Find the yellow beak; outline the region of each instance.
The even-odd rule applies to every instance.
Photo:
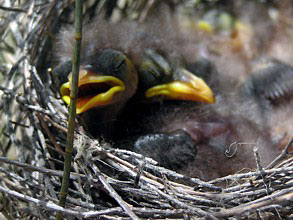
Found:
[[[156,96],[163,96],[164,98],[178,100],[185,100],[202,102],[213,103],[215,102],[215,98],[213,92],[205,82],[200,78],[194,75],[185,69],[181,69],[181,75],[182,79],[173,81],[172,82],[155,86],[149,89],[145,93],[145,97],[150,98]]]
[[[110,104],[114,95],[121,91],[125,90],[125,84],[119,79],[115,77],[111,76],[98,75],[88,71],[82,70],[79,75],[77,107],[76,112],[78,114],[82,113],[92,108],[100,106],[104,106]],[[69,81],[65,83],[61,86],[60,91],[62,98],[69,106],[70,102],[70,94],[72,77],[71,74],[68,77]]]

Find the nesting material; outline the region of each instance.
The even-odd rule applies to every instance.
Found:
[[[266,167],[262,167],[262,159],[257,147],[251,156],[255,163],[256,170],[247,170],[207,181],[194,177],[189,177],[161,167],[154,160],[130,151],[111,148],[112,144],[102,139],[94,139],[88,136],[80,124],[76,128],[74,160],[72,162],[71,182],[65,208],[58,206],[59,191],[61,184],[68,115],[66,105],[61,99],[49,69],[57,64],[58,58],[51,48],[55,47],[60,27],[65,27],[64,23],[72,23],[72,5],[66,1],[52,1],[30,0],[28,1],[6,1],[0,15],[4,18],[0,25],[1,37],[1,48],[0,103],[1,130],[0,143],[0,202],[0,218],[27,219],[53,219],[58,210],[67,218],[90,219],[205,219],[216,219],[232,217],[243,219],[268,219],[292,217],[293,195],[293,169],[292,146],[292,125],[286,125],[287,132],[275,131],[276,140],[280,147],[278,156]],[[233,1],[230,6],[221,1],[211,1],[197,5],[196,1],[156,1],[117,1],[117,5],[109,1],[86,1],[84,14],[86,22],[90,21],[93,15],[106,18],[112,21],[133,19],[142,23],[155,14],[151,12],[158,7],[169,15],[168,3],[172,6],[174,15],[180,22],[180,33],[185,33],[184,55],[192,60],[202,56],[214,62],[220,71],[237,79],[235,83],[241,83],[251,69],[250,62],[258,55],[268,55],[287,63],[292,60],[292,50],[285,45],[293,45],[292,35],[293,25],[290,18],[293,8],[290,0],[284,0],[280,3],[257,1],[247,1],[245,11],[255,9],[258,13],[259,17],[248,17],[256,14],[239,14],[238,21],[245,21],[247,26],[236,26],[234,30],[209,29],[208,33],[204,30],[197,30],[196,21],[203,17],[204,11],[214,7],[230,10],[235,13],[241,11],[242,1]],[[192,47],[187,46],[194,41],[192,32],[209,42],[200,42]],[[290,106],[285,106],[281,118],[287,121],[286,114],[292,114]],[[244,29],[255,23],[257,30],[252,38],[250,32]],[[236,65],[235,70],[229,65],[222,65],[228,57]],[[280,128],[282,123],[275,116],[269,119],[268,123],[273,124],[277,121]],[[271,32],[260,42],[260,36],[268,30],[277,31],[275,35]],[[270,10],[269,23],[267,18],[268,14],[262,14],[263,10]],[[172,35],[169,42],[173,42]],[[157,17],[163,18],[165,14]]]

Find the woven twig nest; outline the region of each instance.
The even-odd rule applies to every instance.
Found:
[[[2,74],[1,85],[1,136],[0,201],[1,219],[54,219],[57,210],[68,218],[120,219],[140,218],[157,219],[205,218],[212,219],[233,217],[247,219],[282,219],[293,215],[293,158],[288,156],[287,147],[269,169],[259,169],[245,173],[231,175],[206,182],[196,178],[190,178],[158,166],[157,161],[129,151],[111,148],[111,144],[104,141],[89,138],[79,125],[76,130],[76,150],[72,168],[70,187],[65,209],[58,206],[59,190],[60,190],[67,128],[67,108],[61,99],[52,81],[49,69],[54,61],[51,49],[58,31],[64,22],[72,22],[72,12],[73,6],[70,2],[56,1],[38,1],[5,1],[8,5],[4,7],[2,13],[5,18],[1,24],[2,39],[0,43],[3,48],[1,70]],[[86,1],[85,16],[93,16],[92,13],[103,13],[112,20],[129,18],[143,20],[155,1]],[[174,7],[182,7],[185,13],[196,7],[200,8],[206,4],[197,5],[196,1],[167,1]],[[216,1],[209,1],[209,7],[213,7]],[[256,165],[258,163],[258,154],[255,150]]]

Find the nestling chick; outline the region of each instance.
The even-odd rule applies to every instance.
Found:
[[[130,149],[139,152],[149,144],[151,151],[143,150],[146,156],[151,156],[159,161],[161,165],[171,168],[177,168],[186,164],[188,158],[193,160],[196,153],[196,148],[192,142],[188,133],[182,132],[173,132],[166,134],[144,132],[140,134],[140,143],[131,144],[131,140],[128,138],[128,143],[123,145],[117,137],[121,137],[122,141],[130,136],[134,136],[136,132],[124,135],[123,130],[128,129],[125,125],[132,120],[132,116],[126,109],[121,120],[120,114],[127,103],[129,109],[132,108],[132,104],[136,105],[147,100],[159,97],[163,99],[188,100],[214,103],[214,97],[212,92],[202,79],[197,77],[183,68],[179,67],[168,58],[163,57],[154,49],[150,49],[149,46],[153,48],[163,48],[163,44],[156,36],[142,30],[133,29],[137,24],[128,23],[114,24],[107,24],[98,22],[85,27],[84,33],[90,33],[84,37],[83,45],[81,53],[81,68],[79,80],[78,106],[77,111],[86,130],[92,135],[96,137],[102,136],[112,140],[116,143],[121,143],[114,146]],[[69,103],[70,81],[70,74],[68,80],[61,87],[61,95],[64,101]],[[67,44],[60,54],[64,64],[70,60],[70,55],[65,56],[64,51],[70,51]],[[156,148],[163,152],[167,147],[174,153],[163,156],[160,154],[154,154]],[[133,96],[136,90],[137,82],[137,78],[139,78],[138,89],[132,101],[128,104],[128,100]],[[132,44],[128,45],[128,39],[125,38],[126,34],[131,36]],[[69,31],[62,34],[62,39],[67,39]],[[181,150],[182,154],[180,157],[175,157],[175,154]],[[155,146],[153,142],[160,143],[164,143],[164,145]],[[106,30],[101,33],[94,31],[89,31],[92,30]],[[172,50],[168,47],[167,52]],[[121,127],[117,126],[120,122]],[[108,35],[107,39],[103,38]],[[171,159],[173,156],[176,160]]]
[[[185,38],[184,31],[182,36],[172,34],[181,29],[173,25],[162,25],[158,27],[149,23],[142,25],[130,22],[111,24],[100,22],[95,22],[85,27],[84,33],[90,33],[84,37],[82,52],[82,63],[86,72],[94,67],[103,73],[113,76],[112,71],[112,65],[120,67],[117,63],[107,59],[114,54],[125,57],[126,62],[125,68],[119,69],[118,73],[133,73],[130,88],[124,78],[116,77],[125,84],[125,89],[118,92],[119,96],[118,106],[110,101],[104,105],[99,105],[99,101],[80,115],[88,131],[93,135],[107,137],[114,141],[114,147],[121,147],[138,152],[156,159],[163,166],[178,170],[182,173],[208,180],[240,171],[244,169],[256,169],[255,160],[253,156],[253,148],[258,147],[263,167],[271,162],[278,153],[279,140],[275,140],[274,117],[278,118],[279,107],[274,110],[266,104],[269,100],[269,106],[279,103],[287,95],[291,97],[292,80],[291,67],[284,64],[274,64],[273,71],[269,68],[264,68],[256,74],[248,74],[248,59],[256,55],[246,56],[232,49],[222,57],[207,53],[204,59],[193,64],[188,56],[191,52],[202,54],[202,48],[209,43],[209,39],[201,39],[199,34],[196,39]],[[103,86],[98,89],[82,88],[81,96],[88,98],[88,92],[108,90],[117,80],[113,80],[108,87]],[[59,54],[64,63],[70,60],[71,47],[65,42],[65,46]],[[193,102],[196,101],[213,103],[215,99],[209,85],[216,91],[216,103],[211,105]],[[66,42],[70,32],[63,32],[63,38]],[[225,49],[230,47],[228,38],[225,44]],[[64,95],[68,94],[68,88],[65,84],[65,91]],[[173,41],[182,44],[171,46]],[[216,68],[209,61],[209,59],[216,63]],[[104,56],[110,51],[111,56]],[[213,46],[217,46],[212,38]],[[198,80],[201,76],[205,81]],[[276,77],[275,72],[281,73]],[[220,44],[218,49],[224,48]],[[102,58],[97,61],[97,57]]]

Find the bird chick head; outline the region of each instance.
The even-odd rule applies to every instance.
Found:
[[[79,76],[78,89],[77,108],[76,110],[78,115],[90,109],[97,107],[105,106],[125,101],[131,97],[135,93],[138,80],[137,74],[133,64],[126,55],[119,51],[111,49],[103,49],[89,56],[82,58],[80,67]],[[70,93],[72,81],[72,75],[71,72],[68,76],[68,81],[61,86],[60,91],[63,100],[69,105],[70,103]]]
[[[140,87],[144,88],[146,98],[155,98],[160,97],[164,99],[183,100],[195,101],[211,103],[215,102],[214,94],[207,84],[200,78],[195,75],[184,68],[178,67],[178,65],[171,64],[169,60],[158,52],[152,49],[146,49],[145,54],[138,68],[140,84]]]

